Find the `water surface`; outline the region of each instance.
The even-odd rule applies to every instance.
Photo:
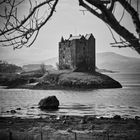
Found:
[[[118,74],[109,74],[111,77],[119,81],[120,81],[123,86],[123,88],[115,89],[99,89],[86,91],[62,90],[39,90],[17,89],[0,89],[0,116],[8,116],[31,117],[36,117],[45,116],[46,114],[69,115],[82,115],[80,116],[89,115],[94,115],[98,117],[103,116],[105,116],[110,117],[115,115],[118,114],[124,117],[135,117],[136,115],[140,116],[140,74],[122,74],[116,73]],[[49,111],[41,111],[38,107],[38,102],[43,98],[47,96],[52,96],[50,95],[54,95],[59,99],[60,103],[60,109],[56,111],[51,112]],[[15,114],[11,114],[9,111],[14,109],[16,112]],[[19,110],[17,110],[16,111],[17,108],[22,108]]]

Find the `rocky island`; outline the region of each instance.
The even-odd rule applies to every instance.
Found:
[[[65,71],[51,71],[40,78],[38,83],[32,87],[35,89],[51,89],[49,88],[56,89],[89,89],[106,88],[120,88],[122,87],[120,83],[106,75],[97,72],[93,73],[77,72]]]
[[[53,70],[46,72],[44,75],[38,72],[39,73],[20,74],[13,74],[15,75],[8,74],[4,75],[0,75],[1,79],[0,80],[1,80],[0,84],[3,86],[7,86],[7,88],[17,88],[36,89],[78,89],[84,90],[88,89],[92,89],[109,88],[121,88],[122,86],[119,82],[104,74],[103,74],[96,72],[92,73],[84,72],[75,72],[67,70]]]

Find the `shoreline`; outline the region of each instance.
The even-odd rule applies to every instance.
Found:
[[[22,86],[18,86],[16,87],[10,88],[7,86],[8,87],[4,86],[6,87],[1,89],[23,89],[38,90],[66,90],[70,91],[68,90],[75,91],[89,91],[101,89],[114,89],[117,88],[115,89],[120,88],[124,88],[122,87],[100,87],[96,88],[98,87],[94,88],[84,88],[72,87],[58,86],[51,86],[43,87],[45,86],[40,87],[42,86],[36,87],[31,86],[33,85],[20,85]]]
[[[49,115],[44,118],[40,118],[36,119],[26,118],[4,117],[0,117],[0,139],[9,140],[10,135],[8,134],[12,132],[12,138],[16,140],[25,139],[27,139],[27,135],[28,136],[28,140],[40,140],[40,136],[42,135],[44,140],[45,139],[49,138],[55,140],[60,139],[65,139],[76,140],[72,137],[76,135],[77,139],[87,139],[92,140],[94,135],[94,139],[102,140],[105,136],[107,140],[107,136],[109,136],[109,140],[120,140],[124,139],[131,140],[139,140],[140,138],[140,117],[135,117],[134,119],[130,118],[124,119],[117,115],[112,118],[107,118],[103,117],[97,118],[94,116],[63,116]]]
[[[53,89],[60,90],[82,90],[103,89],[112,88],[122,88],[122,86],[119,82],[108,76],[104,74],[96,72],[94,73],[79,72],[63,71],[50,71],[42,76],[42,77],[34,79],[36,77],[32,77],[32,79],[27,78],[29,77],[23,78],[23,76],[17,78],[12,81],[11,80],[7,86],[7,88],[11,88],[36,89],[40,89],[49,90]],[[31,82],[32,81],[34,82]]]

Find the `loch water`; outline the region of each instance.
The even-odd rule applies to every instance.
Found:
[[[123,117],[130,117],[132,118],[136,116],[140,116],[140,73],[131,74],[125,73],[108,73],[107,75],[111,76],[113,78],[118,81],[122,84],[123,88],[108,89],[104,89],[84,90],[85,91],[77,90],[40,90],[18,89],[8,89],[0,88],[0,116],[8,116],[23,117],[32,118],[45,117],[48,113],[48,115],[52,114],[57,115],[82,115],[80,116],[89,115],[94,115],[97,117],[103,116],[107,117],[111,117],[117,114],[117,115],[121,115]],[[60,103],[60,108],[56,111],[42,111],[38,108],[38,104],[40,100],[41,99],[48,96],[52,96],[50,95],[54,95],[59,99]],[[12,110],[16,110],[16,113],[11,113],[10,111]]]

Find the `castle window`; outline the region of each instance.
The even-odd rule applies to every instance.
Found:
[[[83,51],[85,51],[85,47],[83,47]]]
[[[65,58],[64,54],[63,56],[63,60]]]

